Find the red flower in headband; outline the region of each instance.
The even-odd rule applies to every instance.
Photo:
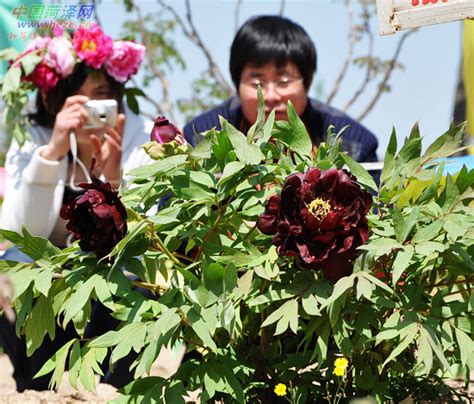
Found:
[[[25,81],[33,83],[35,86],[45,91],[49,91],[51,89],[55,87],[59,79],[59,75],[49,66],[42,62],[40,62],[35,68],[32,73],[22,79]]]

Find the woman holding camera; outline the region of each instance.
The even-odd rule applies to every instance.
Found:
[[[74,185],[87,181],[86,173],[76,165],[71,152],[71,140],[77,144],[77,157],[89,170],[93,156],[97,161],[94,174],[111,183],[115,189],[125,180],[122,176],[135,167],[149,163],[149,158],[140,146],[149,140],[150,127],[140,118],[123,105],[121,98],[122,85],[138,68],[144,53],[144,47],[132,42],[120,41],[114,42],[102,32],[98,25],[90,29],[79,29],[71,40],[67,35],[51,38],[36,38],[22,55],[35,52],[42,56],[42,60],[31,74],[21,78],[38,88],[36,99],[36,111],[29,115],[31,126],[27,129],[31,138],[21,147],[14,140],[6,157],[6,184],[5,199],[2,210],[2,228],[20,232],[23,224],[32,235],[49,238],[58,247],[66,247],[67,233],[64,220],[59,217],[61,206],[76,195]],[[119,110],[111,108],[105,110],[105,126],[100,127],[94,109],[86,109],[89,100],[115,100]],[[71,177],[74,183],[71,188]]]
[[[60,31],[55,37],[35,38],[9,68],[21,70],[21,81],[17,90],[37,88],[36,110],[28,115],[30,126],[26,128],[30,137],[21,147],[14,139],[7,154],[5,198],[2,209],[2,228],[21,232],[23,224],[31,234],[47,238],[58,247],[66,247],[68,234],[64,220],[60,218],[60,208],[83,192],[76,184],[88,181],[88,172],[94,157],[96,161],[94,174],[115,187],[127,185],[125,174],[135,167],[148,164],[151,160],[140,146],[149,140],[151,128],[138,116],[125,107],[122,101],[123,85],[138,69],[145,51],[143,46],[127,41],[113,41],[96,25],[89,29],[79,29],[72,37]],[[50,375],[32,379],[46,361],[66,342],[76,335],[71,325],[65,330],[57,328],[53,342],[47,337],[30,358],[26,356],[25,340],[17,338],[14,326],[4,316],[0,316],[0,344],[11,359],[18,392],[27,389],[44,390],[48,388]],[[118,321],[110,317],[104,306],[95,303],[86,335],[98,335],[115,328]],[[103,381],[118,387],[132,380],[128,368],[130,361],[125,360],[123,364],[118,364],[112,373],[106,369]],[[3,255],[2,259],[31,263],[31,259],[14,247]],[[37,64],[31,69],[26,69],[23,59],[33,54],[39,56]]]

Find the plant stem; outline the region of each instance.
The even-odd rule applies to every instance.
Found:
[[[458,294],[462,294],[464,292],[470,292],[474,290],[474,287],[470,287],[470,288],[463,289],[455,291],[448,293],[445,297]]]
[[[470,277],[469,277],[463,280],[452,282],[440,283],[433,285],[433,288],[445,286],[453,286],[457,284],[463,284],[471,282],[474,279]]]
[[[195,262],[199,261],[203,251],[205,245],[213,234],[220,223],[227,209],[230,204],[234,199],[231,195],[226,203],[222,206],[216,219],[211,227],[204,237],[201,244],[198,249],[198,251],[194,260],[194,262]]]
[[[170,288],[168,287],[163,285],[150,283],[139,281],[132,281],[131,283],[135,286],[152,291],[157,291],[161,293],[167,292],[166,291]]]
[[[263,358],[266,350],[266,330],[265,328],[261,328],[261,332],[260,343],[259,348],[260,346],[260,352]],[[261,312],[261,324],[262,322],[262,325],[266,318],[263,312]]]
[[[255,222],[255,225],[251,228],[250,229],[247,234],[243,237],[243,240],[247,240],[247,238],[257,229],[257,225]]]
[[[160,250],[161,251],[165,253],[175,264],[182,268],[183,268],[187,267],[180,261],[177,258],[166,246],[158,235],[154,232],[152,223],[150,223],[150,225],[152,236],[152,244],[156,242]]]

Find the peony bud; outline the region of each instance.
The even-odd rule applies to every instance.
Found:
[[[153,129],[150,136],[152,141],[155,141],[161,144],[165,144],[170,142],[174,140],[179,144],[185,144],[186,142],[181,131],[173,124],[168,121],[165,117],[161,116],[155,120]]]

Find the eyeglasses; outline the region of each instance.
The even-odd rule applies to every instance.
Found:
[[[277,81],[266,81],[257,79],[253,79],[248,81],[243,82],[244,85],[257,91],[259,86],[260,86],[263,92],[267,92],[272,84],[274,89],[278,94],[282,95],[290,93],[295,90],[299,84],[303,83],[304,78],[298,78],[283,77]]]

